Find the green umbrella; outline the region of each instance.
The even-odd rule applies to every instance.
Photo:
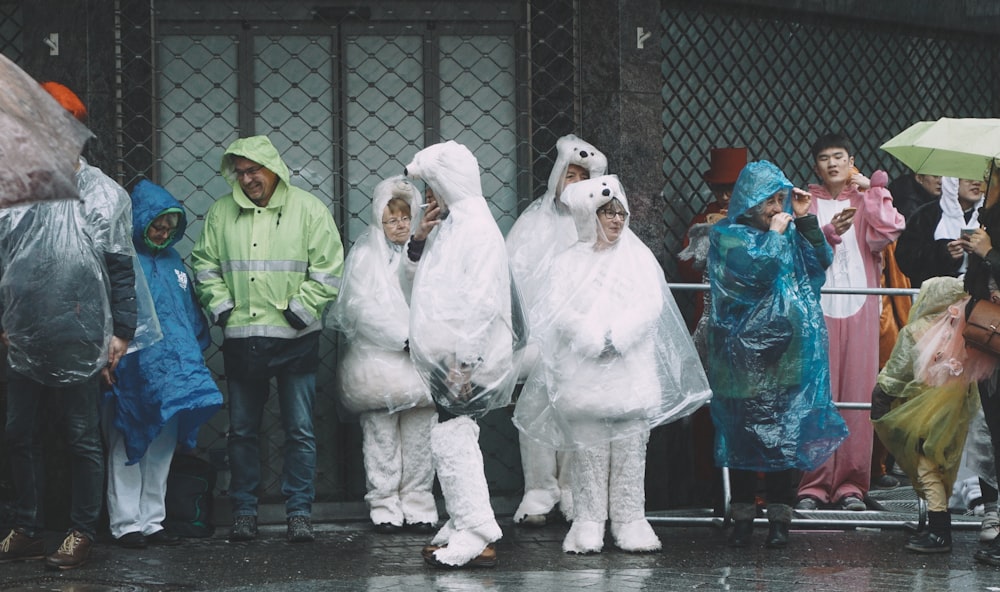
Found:
[[[936,121],[924,121],[916,123],[882,145],[881,149],[891,154],[917,173],[980,180],[985,179],[994,160],[1000,158],[1000,119],[942,118]]]

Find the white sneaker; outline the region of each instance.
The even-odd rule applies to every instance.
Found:
[[[981,543],[990,543],[1000,535],[1000,519],[996,510],[985,514],[981,524],[979,539]]]

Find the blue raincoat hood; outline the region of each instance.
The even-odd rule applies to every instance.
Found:
[[[751,209],[779,191],[785,190],[790,196],[793,185],[780,169],[772,163],[762,160],[747,164],[740,173],[735,186],[728,210],[728,219],[734,222]],[[786,202],[786,211],[790,211],[791,201],[789,198]]]
[[[183,236],[187,226],[185,210],[177,199],[165,189],[147,180],[141,180],[134,188],[131,195],[132,200],[133,242],[137,250],[148,252],[152,251],[144,238],[148,227],[159,215],[169,212],[176,212],[180,214],[176,231],[164,244],[162,248],[173,246],[179,238]]]

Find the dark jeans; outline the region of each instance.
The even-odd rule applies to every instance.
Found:
[[[313,410],[316,391],[316,361],[318,354],[318,333],[296,340],[280,340],[264,339],[230,340],[224,345],[229,396],[229,419],[228,453],[231,474],[230,489],[233,516],[257,515],[258,500],[257,493],[260,484],[261,468],[259,440],[263,411],[270,394],[270,377],[276,376],[280,413],[285,436],[281,493],[286,497],[286,516],[310,516],[312,503],[315,497],[316,447],[313,419]]]
[[[979,382],[980,398],[986,422],[989,429],[994,455],[994,461],[998,476],[1000,473],[1000,388],[998,388],[998,374],[996,370],[991,377]]]
[[[66,438],[70,455],[71,479],[71,501],[70,518],[72,528],[94,539],[103,502],[104,460],[99,424],[99,374],[81,384],[63,387],[49,387],[36,382],[10,369],[8,375],[6,442],[16,494],[14,526],[32,536],[37,536],[44,527],[43,501],[45,488],[41,433],[43,423],[59,423]]]
[[[763,473],[765,485],[766,501],[771,504],[794,505],[795,494],[798,481],[798,471],[790,469],[782,471]],[[758,475],[757,471],[750,471],[730,469],[731,499],[733,503],[741,503],[754,504],[757,490]]]

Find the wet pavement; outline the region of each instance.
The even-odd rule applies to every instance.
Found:
[[[567,525],[559,523],[535,530],[512,525],[508,517],[500,519],[505,536],[497,545],[499,565],[491,569],[444,571],[425,566],[419,552],[428,537],[407,533],[387,535],[374,534],[364,521],[316,524],[317,542],[310,544],[287,544],[284,525],[262,525],[259,540],[247,543],[228,543],[224,526],[210,539],[189,539],[181,546],[130,550],[104,543],[96,547],[87,566],[66,572],[47,572],[40,561],[0,564],[0,590],[90,592],[204,590],[233,591],[381,591],[402,590],[527,592],[573,590],[626,592],[644,590],[880,591],[969,591],[1000,592],[1000,569],[979,565],[971,558],[978,545],[978,531],[969,524],[955,531],[952,554],[916,555],[902,549],[909,532],[901,528],[862,527],[849,529],[813,526],[793,531],[789,547],[777,550],[762,547],[767,524],[760,520],[752,546],[737,550],[725,546],[725,533],[719,520],[684,526],[657,522],[655,528],[664,543],[663,552],[638,555],[618,551],[609,539],[602,554],[582,556],[563,554],[560,544]],[[51,532],[51,549],[58,545],[60,536]],[[812,518],[837,515],[813,512]]]

